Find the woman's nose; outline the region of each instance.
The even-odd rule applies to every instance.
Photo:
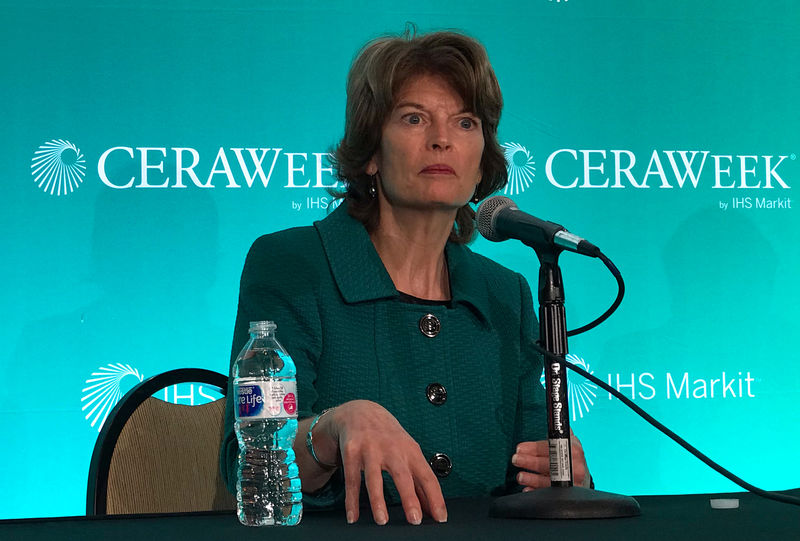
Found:
[[[436,150],[446,150],[450,148],[451,144],[451,138],[446,123],[438,121],[431,122],[431,125],[429,131],[428,140],[429,148]]]

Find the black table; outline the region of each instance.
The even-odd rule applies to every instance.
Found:
[[[222,540],[269,539],[315,541],[328,540],[410,540],[421,539],[465,541],[479,539],[510,541],[527,540],[694,540],[800,540],[800,507],[767,500],[746,492],[726,495],[637,496],[643,515],[634,518],[591,520],[508,520],[487,518],[489,500],[455,500],[448,502],[449,522],[439,525],[427,519],[419,527],[406,524],[400,507],[390,508],[390,523],[381,527],[373,524],[369,510],[363,510],[361,520],[353,525],[347,525],[342,511],[307,512],[298,527],[249,528],[240,525],[233,513],[200,513],[171,515],[46,518],[0,521],[0,540],[94,540],[109,539],[114,541],[205,540]],[[708,501],[712,498],[732,497],[740,500],[739,509],[712,510]],[[786,492],[800,496],[800,489]]]

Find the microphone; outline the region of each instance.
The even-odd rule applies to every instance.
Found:
[[[483,201],[477,209],[477,222],[479,231],[488,241],[499,242],[511,238],[516,239],[537,250],[558,248],[567,250],[591,257],[600,257],[601,250],[589,242],[569,232],[561,225],[548,221],[542,220],[520,210],[512,200],[503,196],[494,196]]]

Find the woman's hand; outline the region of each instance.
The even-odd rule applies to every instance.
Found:
[[[517,481],[523,488],[523,492],[551,486],[549,467],[549,447],[547,439],[542,441],[524,442],[518,444],[517,449],[511,460],[513,465],[528,471],[522,471],[517,474]],[[587,488],[591,487],[591,476],[588,470],[582,446],[578,438],[570,430],[572,454],[573,484]]]
[[[342,404],[321,418],[315,429],[315,441],[322,433],[338,443],[338,447],[344,469],[346,495],[345,502],[347,521],[352,523],[358,520],[361,477],[363,471],[373,517],[377,524],[382,525],[389,521],[384,497],[382,471],[388,472],[397,488],[407,520],[412,524],[421,524],[423,511],[439,522],[447,521],[447,511],[439,483],[416,441],[410,437],[393,415],[377,403],[364,400],[356,400]]]

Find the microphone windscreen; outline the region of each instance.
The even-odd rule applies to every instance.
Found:
[[[495,227],[495,220],[497,215],[502,209],[510,207],[517,208],[513,200],[503,196],[493,196],[483,201],[479,206],[477,210],[477,225],[479,233],[488,240],[495,242],[506,240],[507,237],[498,233]]]

